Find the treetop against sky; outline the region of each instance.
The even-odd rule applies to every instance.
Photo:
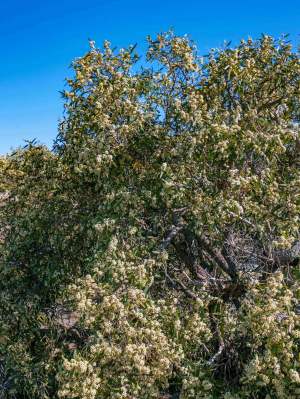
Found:
[[[36,138],[50,147],[57,133],[58,120],[63,115],[63,107],[59,91],[63,89],[65,77],[71,74],[68,67],[73,59],[83,55],[88,49],[88,38],[94,38],[99,45],[107,38],[117,47],[125,47],[133,43],[138,43],[138,50],[141,54],[146,46],[145,37],[149,34],[154,35],[171,27],[180,35],[188,33],[197,44],[200,52],[204,54],[212,47],[220,47],[227,39],[235,44],[242,38],[257,37],[263,32],[277,37],[288,32],[293,43],[297,43],[300,7],[297,0],[288,0],[283,3],[277,0],[261,2],[257,0],[250,2],[231,1],[227,2],[221,1],[208,2],[193,0],[183,2],[178,0],[154,1],[120,0],[101,1],[91,0],[87,3],[77,0],[54,0],[50,2],[12,0],[0,2],[0,39],[1,43],[0,68],[0,83],[2,95],[0,99],[0,154],[4,154],[13,148],[24,144],[24,140]]]

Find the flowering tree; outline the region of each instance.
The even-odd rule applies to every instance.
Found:
[[[52,152],[41,146],[33,144],[6,157],[2,180],[9,182],[8,195],[1,209],[0,226],[2,233],[0,279],[0,398],[21,398],[144,399],[151,398],[296,398],[299,394],[299,257],[300,171],[299,111],[300,73],[299,56],[285,39],[275,40],[268,36],[241,42],[237,47],[211,51],[208,56],[200,57],[192,41],[169,32],[148,40],[149,46],[142,68],[134,47],[114,52],[107,41],[101,51],[92,41],[90,52],[73,63],[74,76],[68,80],[68,90],[63,92],[66,111]]]

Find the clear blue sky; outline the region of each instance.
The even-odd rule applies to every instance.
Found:
[[[237,41],[248,36],[256,37],[263,33],[278,36],[283,33],[290,33],[293,42],[300,43],[300,0],[239,0],[210,1],[192,0],[85,0],[0,0],[0,154],[4,154],[11,149],[24,144],[24,139],[36,138],[50,147],[57,132],[57,123],[62,114],[63,107],[59,92],[64,86],[64,78],[72,73],[68,67],[73,59],[84,54],[88,49],[88,37],[92,38],[100,45],[104,39],[110,40],[115,46],[124,47],[132,43],[139,43],[141,49],[145,48],[145,37],[166,30],[172,26],[177,34],[188,33],[197,44],[200,51],[204,53],[211,47],[220,47],[225,40]]]

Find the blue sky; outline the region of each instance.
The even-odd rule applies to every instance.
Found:
[[[248,36],[257,37],[262,33],[278,36],[283,33],[289,33],[293,42],[300,43],[300,0],[266,0],[238,1],[154,0],[150,1],[138,0],[90,0],[86,1],[70,0],[0,0],[0,154],[4,154],[11,149],[24,144],[24,139],[37,139],[50,147],[57,132],[57,124],[63,110],[63,104],[59,93],[64,87],[64,78],[71,74],[69,66],[74,58],[83,55],[88,49],[88,37],[93,38],[100,46],[104,39],[110,40],[115,46],[124,47],[132,43],[138,43],[140,49],[145,48],[145,37],[173,27],[177,34],[189,34],[196,43],[200,51],[204,53],[211,47],[220,47],[225,40],[237,41]]]

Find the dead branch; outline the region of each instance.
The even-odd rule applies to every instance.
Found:
[[[231,277],[231,278],[234,282],[237,278],[237,274],[235,269],[230,267],[222,254],[218,249],[212,248],[211,244],[208,239],[204,236],[200,236],[202,237],[197,237],[198,242],[200,247],[201,247],[206,250],[221,270]]]
[[[178,286],[183,290],[186,295],[195,300],[197,300],[199,299],[197,295],[195,294],[190,290],[180,281],[176,279],[173,278],[172,279],[165,268],[164,272],[167,279],[171,282],[173,286]]]
[[[174,225],[172,226],[170,231],[167,236],[162,242],[159,247],[159,251],[163,251],[170,245],[172,241],[179,232],[183,229],[184,225],[184,223],[180,223],[176,225]]]

